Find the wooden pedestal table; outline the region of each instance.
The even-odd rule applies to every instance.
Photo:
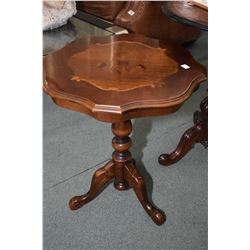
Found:
[[[168,166],[178,161],[184,157],[193,147],[195,143],[200,143],[207,147],[208,141],[208,96],[201,101],[200,107],[200,111],[194,112],[193,121],[194,119],[194,126],[188,129],[182,136],[175,150],[169,154],[165,153],[160,155],[158,159],[159,163],[162,165]],[[207,31],[208,29],[208,9],[196,5],[195,1],[171,1],[162,3],[162,10],[165,15],[172,18],[178,22],[189,25],[196,28]]]
[[[104,166],[95,172],[89,191],[83,195],[73,197],[68,204],[72,210],[78,209],[96,197],[110,180],[114,178],[114,185],[117,190],[125,190],[132,187],[143,207],[156,224],[161,225],[166,220],[163,212],[152,204],[148,199],[144,180],[138,171],[130,152],[131,140],[129,136],[132,130],[131,119],[139,117],[163,115],[175,112],[191,95],[195,88],[206,79],[206,69],[194,60],[188,51],[177,45],[137,35],[126,35],[103,37],[84,37],[73,42],[57,52],[48,55],[44,60],[44,65],[46,74],[44,88],[47,94],[51,96],[54,102],[61,107],[90,115],[98,120],[111,123],[114,136],[112,143],[114,150],[111,160]],[[188,65],[188,70],[184,65]]]

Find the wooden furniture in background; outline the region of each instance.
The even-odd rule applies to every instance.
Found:
[[[144,179],[138,171],[130,152],[131,140],[129,136],[132,130],[131,119],[139,117],[163,115],[175,112],[191,95],[196,87],[206,79],[206,69],[195,61],[187,50],[177,45],[137,35],[121,35],[105,37],[86,37],[76,40],[60,50],[45,57],[44,64],[46,74],[44,88],[45,92],[50,95],[55,103],[64,108],[88,114],[98,120],[111,123],[114,136],[112,143],[114,150],[111,160],[104,166],[95,172],[89,191],[83,195],[73,197],[68,204],[72,210],[79,208],[96,197],[99,193],[110,180],[114,179],[114,185],[117,190],[125,190],[129,188],[133,188],[144,209],[156,224],[161,225],[165,220],[165,214],[150,202],[148,198]]]
[[[159,163],[162,165],[168,166],[178,161],[186,155],[192,148],[195,143],[202,143],[206,148],[208,141],[208,96],[200,103],[200,111],[196,111],[194,114],[194,126],[186,131],[182,136],[179,143],[174,151],[169,154],[161,154],[158,159]],[[208,30],[208,11],[205,9],[186,1],[171,1],[162,5],[162,9],[165,14],[179,22],[184,23],[202,30]]]
[[[207,30],[208,26],[208,10],[205,9],[195,5],[190,1],[170,1],[162,4],[162,10],[165,15],[175,20],[180,23],[189,25],[190,26],[203,30]]]
[[[130,33],[143,35],[149,37],[164,40],[170,40],[182,44],[194,41],[199,37],[200,30],[177,22],[162,13],[161,6],[163,2],[161,1],[76,1],[78,11],[93,15],[92,17],[85,15],[85,20],[89,21],[93,24],[98,26],[100,24],[100,20],[95,22],[93,18],[95,16],[108,21],[114,25],[124,28]]]

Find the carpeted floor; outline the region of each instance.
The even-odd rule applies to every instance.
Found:
[[[167,214],[167,221],[161,226],[155,225],[141,206],[132,190],[121,192],[115,190],[111,184],[94,200],[77,211],[71,211],[68,207],[68,201],[73,196],[87,192],[90,184],[93,173],[109,159],[113,150],[111,146],[112,133],[110,128],[110,124],[99,122],[86,115],[60,108],[54,104],[50,98],[44,94],[43,127],[44,132],[43,137],[44,156],[43,167],[43,199],[44,249],[51,250],[66,249],[70,250],[83,249],[125,249],[137,250],[174,249],[207,249],[207,156],[208,152],[201,144],[197,144],[187,156],[171,167],[166,168],[158,164],[157,159],[160,153],[169,152],[174,149],[184,131],[192,125],[193,112],[199,108],[200,101],[207,95],[207,85],[205,82],[182,107],[177,113],[166,116],[150,118],[144,118],[133,120],[134,130],[132,136],[133,145],[131,150],[136,160],[140,171],[146,178],[148,190],[155,204]],[[207,33],[203,32],[199,40],[187,47],[198,61],[207,66]]]

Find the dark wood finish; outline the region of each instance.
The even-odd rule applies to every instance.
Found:
[[[118,190],[122,191],[132,187],[136,194],[143,207],[157,225],[163,224],[166,218],[164,212],[157,208],[149,202],[143,177],[139,173],[134,164],[131,154],[128,149],[129,149],[131,144],[131,140],[128,135],[132,132],[132,124],[130,120],[126,121],[112,124],[112,131],[115,136],[112,141],[112,145],[115,150],[112,155],[112,160],[103,167],[96,171],[93,177],[90,189],[86,194],[80,196],[76,196],[71,199],[69,203],[69,207],[73,210],[78,209],[96,197],[104,187],[110,180],[114,178],[114,187]]]
[[[195,143],[202,143],[206,148],[208,141],[208,96],[201,102],[200,107],[201,111],[196,111],[194,114],[194,126],[189,129],[183,134],[177,147],[172,153],[168,154],[163,154],[159,156],[158,160],[161,165],[168,166],[175,163],[181,159],[188,153]],[[208,30],[208,11],[192,4],[188,2],[183,1],[175,2],[168,2],[163,4],[162,7],[163,11],[166,15],[170,16],[178,21],[204,30]]]
[[[92,19],[89,14],[86,20],[99,27],[108,25],[102,25],[100,21],[108,21],[121,28],[126,29],[129,33],[142,35],[163,40],[171,40],[180,44],[189,43],[199,38],[200,30],[177,22],[163,14],[161,8],[162,1],[126,1],[122,3],[121,1],[82,1],[77,4],[78,12],[81,11],[92,15]],[[95,18],[99,16],[99,20]]]
[[[188,1],[170,1],[168,2],[164,2],[164,4],[162,4],[162,10],[165,14],[166,15],[176,20],[181,23],[204,30],[208,30],[208,10],[207,10],[195,5]]]
[[[171,113],[175,111],[182,105],[184,101],[190,97],[193,91],[200,83],[206,79],[206,69],[195,61],[189,52],[182,47],[169,42],[163,42],[156,39],[152,39],[137,35],[121,35],[109,37],[85,37],[75,41],[58,51],[47,56],[44,61],[44,66],[46,73],[46,82],[43,89],[53,98],[54,102],[60,106],[88,114],[99,120],[107,122],[116,122],[128,120],[136,117],[160,115]],[[186,64],[191,67],[187,70],[183,69],[180,65]]]
[[[118,13],[119,13],[126,3],[126,1],[76,1],[76,6],[77,10],[81,10],[81,11],[89,13],[95,16],[100,17],[107,20],[112,21],[114,20]]]
[[[174,163],[175,163],[184,157],[190,150],[194,145],[196,143],[201,143],[206,147],[207,147],[208,135],[208,98],[206,97],[201,103],[200,107],[202,111],[196,111],[194,114],[194,126],[189,129],[183,134],[177,147],[172,153],[168,154],[164,154],[160,155],[158,159],[159,163],[163,165],[168,166]]]
[[[94,174],[89,191],[83,195],[73,197],[68,204],[72,210],[79,208],[96,197],[110,180],[114,178],[114,187],[118,190],[125,190],[132,187],[143,207],[157,225],[161,225],[165,220],[165,214],[148,200],[144,179],[139,173],[129,150],[131,143],[129,136],[132,130],[132,124],[130,119],[138,117],[167,114],[176,111],[206,77],[206,71],[204,67],[197,63],[185,49],[174,44],[136,35],[121,35],[112,37],[86,37],[75,41],[55,53],[46,56],[44,63],[46,72],[44,89],[53,99],[56,104],[65,108],[89,114],[99,120],[112,123],[112,131],[115,136],[112,141],[112,145],[115,150],[112,155],[112,160]],[[180,66],[187,63],[191,68],[185,70]]]
[[[106,165],[96,171],[92,179],[91,186],[89,192],[84,195],[78,196],[73,197],[69,202],[69,207],[73,210],[79,209],[81,207],[85,204],[89,202],[93,199],[101,192],[103,187],[114,177],[114,165],[113,161],[109,161]]]

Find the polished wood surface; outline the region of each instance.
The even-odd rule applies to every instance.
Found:
[[[190,97],[193,91],[200,83],[206,79],[206,69],[195,61],[189,52],[183,48],[170,42],[163,42],[156,39],[152,39],[137,35],[124,35],[104,37],[84,37],[73,42],[57,52],[48,55],[44,60],[44,67],[46,74],[46,81],[44,85],[44,89],[49,95],[53,97],[54,102],[60,106],[88,114],[99,120],[109,122],[116,122],[128,120],[137,117],[159,115],[167,114],[175,111],[182,105],[184,101]],[[183,64],[189,65],[189,69],[181,68]]]
[[[114,187],[121,191],[132,187],[142,206],[156,224],[161,225],[165,220],[165,214],[150,202],[147,195],[145,181],[138,171],[130,152],[131,140],[129,136],[132,130],[131,118],[139,117],[166,114],[176,111],[206,77],[206,71],[204,67],[196,62],[184,48],[169,42],[165,42],[136,35],[121,35],[112,37],[84,37],[71,43],[62,49],[47,56],[44,61],[45,79],[44,89],[52,98],[57,105],[69,109],[89,114],[99,120],[112,123],[112,131],[115,136],[112,141],[112,145],[115,150],[112,155],[112,160],[94,173],[89,191],[85,194],[73,197],[69,202],[69,207],[73,210],[78,209],[96,197],[110,180],[114,179]],[[188,65],[187,69],[182,68]]]
[[[194,112],[194,126],[190,128],[183,134],[177,147],[172,153],[168,154],[163,154],[159,156],[158,160],[161,165],[169,166],[170,165],[175,163],[184,157],[193,147],[196,143],[201,143],[206,147],[207,147],[208,137],[208,99],[207,97],[201,102],[200,109],[202,110]]]
[[[118,41],[111,44],[99,44],[91,46],[89,49],[78,53],[69,58],[68,64],[74,71],[74,76],[70,79],[79,82],[88,82],[95,87],[105,91],[130,91],[134,89],[145,87],[149,87],[153,88],[160,87],[164,84],[163,79],[176,73],[177,73],[179,64],[170,57],[166,57],[165,49],[151,47],[141,43],[122,41]],[[111,56],[115,56],[114,60],[110,60]],[[157,72],[157,75],[152,73]],[[86,68],[86,61],[88,65]]]
[[[145,181],[136,168],[135,164],[129,151],[131,144],[131,139],[128,137],[132,130],[132,124],[130,120],[122,122],[112,124],[112,131],[115,136],[112,141],[112,145],[115,150],[112,155],[112,160],[110,161],[104,166],[96,171],[92,179],[91,185],[89,190],[86,194],[78,196],[73,197],[69,202],[69,207],[73,210],[78,209],[95,198],[106,185],[109,182],[114,178],[114,186],[118,191],[127,190],[128,188],[132,188],[136,194],[142,206],[156,224],[160,225],[164,223],[166,219],[164,212],[159,209],[150,202],[148,198],[146,190]]]
[[[167,2],[163,2],[165,3],[162,5],[162,9],[165,14],[166,15],[172,18],[181,23],[190,25],[190,26],[198,28],[203,30],[207,30],[208,26],[208,10],[195,5],[190,1],[171,1]]]

